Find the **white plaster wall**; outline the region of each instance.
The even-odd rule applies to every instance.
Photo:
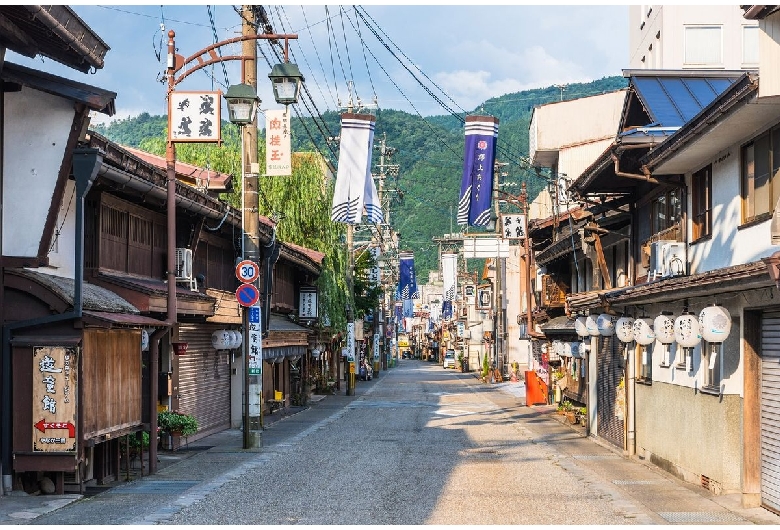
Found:
[[[72,101],[24,87],[21,92],[13,92],[5,94],[6,104],[3,173],[2,253],[8,256],[36,256],[65,149],[75,113]]]
[[[629,63],[631,69],[686,69],[684,62],[684,25],[722,25],[722,64],[719,69],[738,70],[743,68],[742,57],[742,27],[746,25],[758,25],[757,21],[744,20],[743,12],[738,5],[646,5],[629,7]],[[647,11],[651,6],[653,11],[647,17]],[[646,22],[644,27],[640,28],[642,21]],[[660,39],[655,37],[660,30]],[[644,55],[646,59],[644,64],[641,60]],[[648,50],[652,43],[653,51]]]
[[[46,268],[45,272],[57,276],[73,278],[75,274],[74,264],[75,254],[75,228],[76,206],[75,181],[68,179],[62,202],[57,217],[54,240],[50,243],[48,256],[50,267]],[[59,236],[55,233],[59,229]]]
[[[565,175],[571,183],[578,178],[583,172],[587,168],[596,161],[599,156],[611,145],[617,133],[617,125],[615,125],[613,135],[607,138],[562,149],[559,155],[559,165],[558,170],[560,175]]]
[[[743,358],[740,339],[741,331],[742,298],[739,293],[708,299],[690,299],[689,310],[697,316],[702,309],[714,302],[721,303],[731,314],[733,322],[730,336],[723,345],[716,358],[721,367],[722,374],[721,395],[743,395]],[[652,360],[652,381],[666,383],[697,390],[702,387],[704,382],[704,375],[701,346],[694,347],[693,351],[691,372],[675,367],[683,353],[676,343],[665,346],[656,340],[649,353]],[[682,302],[646,307],[646,315],[653,320],[662,310],[674,312],[670,317],[673,320],[683,313]],[[664,346],[669,349],[669,367],[661,367]]]
[[[770,15],[759,23],[760,28],[759,39],[759,76],[760,80],[759,89],[759,97],[780,95],[780,70],[777,65],[780,64],[780,12]]]
[[[735,144],[717,155],[712,161],[712,238],[699,242],[692,242],[689,248],[689,259],[692,275],[730,266],[754,262],[777,251],[780,247],[771,245],[770,220],[738,230],[741,222],[740,173],[740,144]],[[692,233],[692,222],[688,220],[688,234]],[[690,185],[690,174],[687,181]],[[688,206],[690,212],[690,198]]]

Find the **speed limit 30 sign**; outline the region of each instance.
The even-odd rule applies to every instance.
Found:
[[[258,279],[259,273],[259,268],[257,264],[250,260],[243,260],[237,264],[235,271],[237,279],[244,283],[251,283]]]

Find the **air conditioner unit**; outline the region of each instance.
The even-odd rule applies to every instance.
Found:
[[[650,259],[648,271],[648,279],[654,279],[664,276],[664,268],[663,249],[665,245],[672,244],[677,242],[673,240],[660,240],[651,243],[650,252]]]
[[[686,252],[685,243],[679,242],[674,242],[663,245],[661,253],[663,262],[663,277],[670,277],[686,275]]]
[[[193,276],[192,253],[192,249],[182,248],[176,248],[175,254],[176,270],[176,281],[181,282],[188,283],[190,290],[197,291],[197,284],[196,280]]]

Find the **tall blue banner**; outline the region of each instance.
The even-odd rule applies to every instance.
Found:
[[[450,320],[453,318],[453,314],[452,301],[450,300],[444,300],[442,308],[442,318],[446,320]]]
[[[405,253],[399,253],[399,281],[398,290],[401,300],[408,300],[414,298],[419,298],[419,293],[417,288],[414,264],[414,257],[413,253],[407,252]]]
[[[464,162],[457,221],[459,225],[482,226],[487,226],[490,220],[491,205],[494,171],[495,154],[499,120],[491,116],[467,116],[465,120],[465,141]]]

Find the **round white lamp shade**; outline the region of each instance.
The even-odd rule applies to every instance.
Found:
[[[634,341],[634,318],[625,316],[618,319],[615,325],[615,333],[617,337],[621,342],[628,343]]]
[[[232,341],[232,333],[228,330],[219,330],[212,333],[212,346],[217,350],[223,350],[230,349],[230,345]]]
[[[653,321],[648,318],[639,318],[634,321],[634,339],[639,345],[644,346],[652,344],[655,340],[655,334],[652,327]]]
[[[674,325],[674,333],[676,342],[683,348],[692,348],[699,344],[701,339],[699,321],[693,313],[687,312],[676,318]]]
[[[727,339],[730,333],[732,322],[731,316],[727,309],[719,305],[713,305],[703,308],[699,315],[699,321],[701,337],[705,340],[712,343],[722,343]]]
[[[588,335],[593,336],[598,336],[600,335],[598,327],[597,318],[595,315],[588,315],[586,318],[586,326],[588,333]]]
[[[653,327],[657,340],[664,344],[670,344],[675,341],[674,328],[674,321],[667,315],[662,313],[655,318]]]
[[[615,331],[614,319],[613,316],[605,313],[598,315],[596,322],[598,331],[601,336],[610,336],[614,335]]]
[[[568,342],[563,342],[562,345],[562,355],[569,357],[573,356],[572,355],[572,344]]]
[[[587,328],[586,321],[586,317],[581,316],[576,319],[574,324],[576,333],[580,337],[586,337],[590,335],[590,334]]]
[[[242,344],[243,340],[243,336],[241,332],[236,330],[229,331],[232,335],[233,339],[231,342],[230,349],[234,349],[239,348]]]

